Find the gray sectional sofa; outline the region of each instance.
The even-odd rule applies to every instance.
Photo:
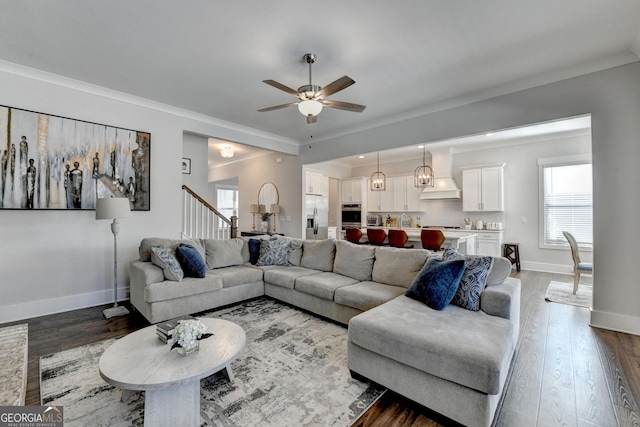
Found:
[[[285,265],[266,264],[263,256],[256,266],[250,262],[249,237],[219,241],[189,241],[202,252],[208,268],[205,278],[186,277],[180,282],[166,280],[164,270],[151,262],[151,248],[155,246],[177,247],[183,241],[164,239],[143,239],[140,246],[140,259],[131,262],[131,303],[152,323],[198,312],[265,295],[323,316],[348,326],[348,366],[352,373],[372,380],[452,419],[469,426],[490,426],[507,377],[519,334],[520,280],[508,277],[512,265],[505,258],[493,258],[487,280],[487,286],[480,296],[480,311],[471,311],[451,304],[441,311],[433,310],[423,303],[405,296],[406,291],[430,257],[440,257],[438,253],[425,250],[357,245],[345,241],[278,238],[277,243],[282,243],[277,263]]]

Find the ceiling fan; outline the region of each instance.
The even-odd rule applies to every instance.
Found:
[[[258,110],[260,112],[266,112],[298,105],[299,112],[305,116],[308,124],[317,122],[317,116],[321,111],[324,106],[332,108],[355,112],[362,112],[367,106],[339,101],[333,101],[325,98],[354,84],[354,80],[347,76],[344,76],[324,87],[317,86],[312,84],[312,72],[311,67],[317,58],[317,54],[307,53],[302,57],[309,65],[309,84],[299,87],[297,91],[273,80],[263,80],[264,83],[286,92],[297,97],[299,101],[290,103],[269,107]]]

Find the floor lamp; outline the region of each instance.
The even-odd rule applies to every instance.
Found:
[[[97,199],[95,220],[114,219],[110,227],[114,237],[114,306],[103,311],[104,316],[108,319],[113,317],[122,316],[130,313],[124,306],[118,306],[117,289],[118,285],[117,276],[117,235],[120,230],[119,218],[126,218],[131,216],[129,198],[102,198]]]

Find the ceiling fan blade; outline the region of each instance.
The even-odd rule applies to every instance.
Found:
[[[298,104],[297,102],[291,102],[293,103],[283,104],[279,105],[265,108],[257,110],[257,111],[262,112],[266,112],[280,109],[289,107],[294,106]]]
[[[327,107],[339,109],[354,112],[362,112],[367,106],[345,102],[328,100],[322,100],[322,104]]]
[[[316,97],[325,98],[352,85],[356,82],[347,76],[344,76],[322,88],[316,95]]]
[[[309,124],[316,123],[317,121],[317,116],[309,115],[307,117],[307,123]]]
[[[294,96],[298,97],[298,92],[295,90],[289,87],[277,82],[273,80],[263,80],[263,82],[269,85],[288,93]]]

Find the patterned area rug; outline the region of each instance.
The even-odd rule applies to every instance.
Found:
[[[547,289],[545,297],[546,301],[572,305],[583,307],[590,308],[592,303],[592,285],[588,285],[580,284],[577,293],[573,295],[573,283],[567,283],[563,282],[551,281]]]
[[[25,404],[28,358],[28,324],[23,324],[19,325],[6,327],[0,329],[0,406],[21,406]]]
[[[231,365],[235,375],[235,381],[231,383],[221,371],[201,381],[201,420],[203,426],[348,426],[380,396],[384,390],[351,378],[347,366],[347,331],[344,327],[325,321],[296,309],[265,298],[206,314],[200,317],[217,317],[235,322],[245,329],[247,336],[247,347],[243,354]],[[143,393],[137,393],[126,403],[120,402],[121,392],[103,381],[98,372],[99,357],[114,340],[109,340],[42,357],[40,361],[41,395],[43,405],[64,405],[65,426],[135,426],[143,424],[144,400]]]

